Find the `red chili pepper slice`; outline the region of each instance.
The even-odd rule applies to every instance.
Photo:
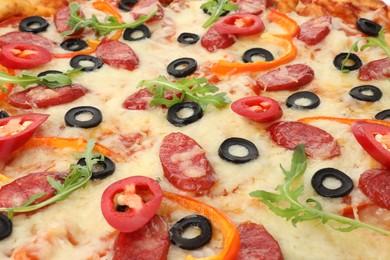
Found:
[[[39,46],[31,44],[18,43],[9,44],[5,45],[1,48],[0,55],[0,64],[8,68],[17,69],[28,69],[36,67],[47,63],[51,61],[52,57],[49,51]]]
[[[271,98],[263,96],[255,96],[251,97],[247,97],[239,99],[232,103],[231,108],[234,112],[238,114],[256,122],[263,123],[271,122],[278,119],[282,117],[283,112],[277,101]]]
[[[224,17],[219,20],[214,26],[214,27],[219,33],[224,34],[245,35],[243,36],[257,34],[263,31],[265,27],[259,16],[254,15],[250,14],[233,14]]]

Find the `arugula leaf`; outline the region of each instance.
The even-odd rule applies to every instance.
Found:
[[[233,3],[229,0],[209,0],[209,1],[201,5],[200,8],[206,10],[211,15],[209,19],[203,24],[203,28],[207,28],[211,26],[213,24],[226,12],[235,11],[233,10],[238,10],[238,5]]]
[[[347,62],[349,57],[352,52],[353,51],[357,52],[358,51],[364,51],[366,48],[371,47],[380,47],[386,54],[390,59],[390,47],[386,41],[385,38],[385,30],[383,27],[378,33],[378,37],[367,37],[359,39],[352,45],[348,54],[342,63],[341,71],[345,73],[349,72],[350,71],[344,68],[346,63]],[[361,41],[366,41],[365,45],[364,43],[359,49],[359,42]]]
[[[201,106],[204,111],[209,103],[217,107],[221,107],[231,102],[227,100],[225,92],[214,94],[219,90],[216,86],[209,84],[206,78],[200,78],[192,77],[188,79],[183,79],[179,81],[173,82],[168,81],[164,76],[160,76],[154,80],[144,80],[139,83],[138,87],[146,86],[147,90],[153,94],[153,98],[149,104],[150,106],[163,105],[169,107],[184,100],[190,100],[196,102]],[[169,100],[165,96],[165,91],[171,91],[175,92]],[[181,95],[177,95],[177,93],[181,93]]]
[[[0,212],[8,212],[8,217],[11,218],[15,212],[28,212],[33,211],[46,206],[65,199],[75,191],[86,186],[92,175],[92,168],[94,164],[101,160],[101,157],[91,154],[94,147],[95,141],[88,141],[86,148],[86,152],[81,155],[85,158],[86,164],[85,166],[74,164],[70,164],[70,173],[67,175],[62,183],[49,176],[47,178],[50,184],[56,191],[54,196],[44,201],[37,204],[31,204],[44,195],[44,193],[36,194],[32,196],[22,205],[17,207],[11,208],[0,208]]]
[[[291,169],[288,171],[281,166],[281,168],[285,176],[285,182],[282,184],[277,186],[278,193],[274,193],[261,190],[254,191],[250,193],[250,196],[258,198],[264,204],[277,215],[284,218],[295,226],[299,222],[314,220],[319,220],[323,224],[333,221],[337,222],[342,225],[335,226],[329,225],[334,229],[343,232],[348,232],[358,228],[366,228],[385,235],[390,235],[390,232],[374,226],[352,219],[338,215],[324,212],[320,203],[312,198],[306,199],[305,203],[301,203],[298,198],[303,195],[304,186],[300,185],[296,187],[295,183],[305,172],[307,164],[303,145],[298,145],[294,152],[291,165]]]
[[[72,80],[70,76],[79,73],[82,69],[73,69],[75,70],[70,70],[62,74],[46,74],[45,76],[39,77],[27,71],[23,71],[20,75],[14,76],[9,75],[5,73],[0,72],[0,83],[9,83],[13,84],[18,85],[24,88],[28,88],[29,86],[37,84],[45,86],[52,88],[56,88],[64,86],[71,85],[72,84]],[[6,89],[0,86],[0,90],[6,93],[7,91]]]
[[[158,9],[156,6],[151,13],[146,16],[142,16],[134,22],[129,24],[123,23],[119,23],[115,16],[106,16],[104,23],[100,22],[94,14],[91,18],[84,18],[79,15],[80,7],[77,2],[73,2],[69,4],[70,13],[70,17],[68,21],[68,25],[73,28],[72,29],[64,32],[60,35],[65,36],[70,35],[79,30],[85,28],[92,28],[96,32],[99,37],[107,35],[113,31],[121,29],[130,28],[134,28],[141,25],[147,21],[155,15]]]

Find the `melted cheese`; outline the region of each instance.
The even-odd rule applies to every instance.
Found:
[[[97,139],[105,145],[126,155],[125,160],[116,163],[116,173],[105,179],[91,182],[83,189],[78,190],[68,198],[30,215],[18,215],[13,218],[14,228],[12,236],[0,242],[0,259],[15,258],[24,252],[29,252],[41,259],[111,259],[111,250],[116,231],[108,225],[101,213],[100,207],[101,193],[113,182],[134,175],[142,175],[161,180],[162,189],[178,192],[164,176],[159,157],[159,148],[165,135],[178,130],[196,140],[204,150],[216,173],[218,181],[207,196],[196,198],[222,210],[237,224],[248,220],[264,225],[269,232],[279,242],[285,259],[390,259],[390,238],[362,229],[347,233],[338,232],[316,221],[300,223],[295,227],[273,213],[255,199],[249,196],[250,192],[260,189],[272,191],[283,182],[284,177],[279,165],[289,169],[292,152],[271,142],[266,131],[269,124],[258,124],[233,113],[228,106],[220,109],[209,106],[201,120],[180,129],[170,124],[166,119],[167,110],[157,107],[144,111],[130,111],[121,107],[124,99],[137,91],[137,83],[145,79],[155,79],[161,74],[173,80],[166,72],[167,65],[176,58],[191,57],[197,60],[199,68],[203,69],[208,64],[219,60],[240,61],[244,50],[255,47],[266,48],[278,58],[285,50],[257,36],[242,37],[228,50],[209,53],[198,44],[185,46],[176,42],[176,37],[184,31],[204,35],[202,25],[208,16],[198,10],[203,1],[178,1],[164,9],[165,15],[164,21],[148,25],[152,32],[151,38],[136,42],[123,41],[130,46],[139,57],[140,63],[137,69],[132,71],[114,69],[107,65],[96,71],[77,75],[73,80],[89,89],[90,93],[71,103],[33,111],[52,115],[37,131],[41,135]],[[313,110],[293,110],[285,107],[285,101],[292,92],[288,91],[260,93],[278,101],[284,112],[282,120],[296,120],[303,117],[322,115],[356,118],[371,118],[376,113],[387,108],[390,101],[390,90],[387,80],[371,82],[382,90],[383,96],[380,101],[370,104],[352,99],[348,94],[350,88],[362,84],[357,78],[357,72],[342,74],[332,64],[334,56],[341,52],[346,52],[357,38],[348,38],[345,33],[334,29],[319,45],[309,47],[295,38],[294,42],[299,51],[297,58],[290,64],[305,63],[315,70],[315,80],[301,89],[315,92],[321,99],[321,105]],[[334,167],[348,174],[357,186],[360,174],[369,169],[380,166],[362,148],[355,139],[348,126],[329,121],[317,121],[312,124],[330,133],[337,141],[341,148],[341,156],[326,160],[308,160],[308,167],[301,181],[305,187],[303,198],[313,197],[322,203],[324,210],[337,213],[345,206],[340,199],[324,199],[317,195],[311,187],[311,176],[321,168]],[[7,182],[31,172],[48,171],[67,171],[70,163],[74,163],[71,149],[53,151],[49,148],[37,148],[20,152],[12,162],[8,162],[2,172]],[[219,145],[226,139],[232,137],[246,138],[256,145],[260,153],[259,158],[246,164],[236,165],[223,160],[218,155]],[[66,127],[62,116],[71,108],[86,105],[95,106],[103,112],[104,121],[99,127],[90,129]],[[251,75],[245,74],[221,77],[217,85],[232,101],[254,94],[250,87],[263,72]],[[215,224],[215,235],[210,243],[203,248],[192,252],[185,251],[172,245],[167,259],[184,259],[189,253],[197,257],[206,257],[221,251],[222,239]],[[204,174],[185,160],[201,152],[196,149],[187,153],[173,155],[171,160],[178,162],[188,175],[196,177]],[[190,212],[164,201],[161,209],[170,225]],[[37,73],[49,69],[67,71],[70,67],[67,59],[55,59],[48,64],[32,71]],[[385,56],[379,49],[369,49],[359,55],[364,63]],[[368,200],[356,186],[350,195],[354,205]],[[41,34],[60,43],[63,39],[51,26],[49,31]],[[82,8],[87,17],[96,13],[100,19],[103,14],[90,7],[90,3],[85,3]],[[267,30],[272,33],[282,31],[279,27],[268,22],[265,14],[261,14]],[[301,24],[309,18],[290,13],[291,17]],[[132,17],[126,13],[122,13],[124,21],[131,21]],[[3,32],[15,30],[7,27]]]

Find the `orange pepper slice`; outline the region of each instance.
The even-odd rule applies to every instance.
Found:
[[[293,19],[289,18],[286,14],[278,12],[271,8],[268,14],[268,19],[271,21],[276,23],[286,30],[287,34],[280,34],[277,36],[282,37],[286,37],[286,36],[291,38],[296,36],[298,34],[299,30],[299,26]]]
[[[361,122],[372,123],[382,125],[388,127],[390,127],[390,123],[389,121],[373,119],[359,119],[343,118],[324,116],[315,116],[313,117],[307,117],[299,119],[298,121],[305,123],[309,123],[313,121],[322,120],[328,120],[338,122],[344,124],[351,125],[356,122],[360,121]]]
[[[118,21],[118,22],[122,22],[122,18],[121,14],[117,12],[117,11],[111,4],[106,1],[97,1],[92,3],[93,7],[98,10],[109,14],[115,17]],[[123,29],[119,30],[117,30],[114,35],[109,39],[113,40],[118,40],[122,35]]]

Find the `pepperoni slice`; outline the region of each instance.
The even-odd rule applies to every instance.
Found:
[[[267,231],[263,226],[258,224],[252,223],[250,221],[242,223],[238,226],[238,230],[240,238],[240,249],[239,254],[237,260],[246,260],[250,259],[265,260],[282,260],[283,256],[280,247],[278,243]]]
[[[50,87],[40,86],[32,87],[20,92],[10,94],[8,98],[8,102],[12,105],[19,108],[29,109],[35,107],[40,108],[44,108],[63,104],[71,102],[85,95],[89,90],[79,84],[75,84],[71,86],[66,86],[54,89],[48,88]]]
[[[236,3],[237,4],[239,8],[238,12],[241,13],[257,15],[261,14],[267,7],[267,0],[237,0]]]
[[[201,44],[206,50],[210,52],[214,52],[219,49],[223,49],[227,48],[231,46],[235,43],[235,39],[233,35],[227,34],[221,34],[216,30],[214,26],[211,26],[205,34],[201,39]]]
[[[268,128],[271,138],[275,143],[281,146],[291,150],[295,149],[298,144],[305,144],[305,151],[307,155],[313,158],[320,159],[328,159],[340,155],[340,147],[331,135],[325,131],[319,128],[306,124],[299,122],[278,122],[272,125]]]
[[[294,90],[299,88],[309,83],[313,80],[314,76],[314,70],[310,67],[304,64],[296,64],[292,65],[288,65],[284,67],[280,67],[274,70],[272,70],[262,75],[257,81],[257,85],[260,89],[269,91],[288,90]]]
[[[378,60],[372,61],[364,65],[359,69],[359,73],[358,78],[363,81],[378,80],[380,80],[385,79],[390,77],[390,59],[388,58],[384,58]]]
[[[142,16],[148,15],[157,5],[158,9],[156,13],[152,18],[147,21],[147,23],[160,20],[164,17],[164,12],[163,8],[161,4],[158,0],[139,0],[134,6],[131,11],[134,17],[134,19],[138,19]]]
[[[58,33],[62,33],[69,30],[72,30],[72,26],[71,28],[67,23],[70,17],[70,12],[69,7],[66,6],[59,9],[58,9],[54,16],[54,22]],[[71,35],[77,35],[82,33],[83,29],[81,29]],[[84,17],[84,15],[80,10],[79,15],[80,17]]]
[[[166,260],[170,244],[168,225],[159,215],[155,215],[145,226],[138,230],[130,233],[119,233],[114,243],[114,251],[113,260],[124,260],[128,259],[147,260],[153,259],[158,260]]]
[[[172,133],[165,137],[160,148],[160,158],[163,168],[165,177],[176,187],[181,190],[199,192],[208,190],[215,184],[216,180],[214,176],[214,170],[206,157],[203,149],[196,141],[181,133]]]
[[[20,43],[37,45],[46,49],[50,51],[53,49],[55,44],[49,40],[39,35],[27,32],[10,32],[1,36],[0,37],[0,48],[5,45],[13,43]]]
[[[151,108],[148,104],[149,104],[152,99],[153,95],[153,94],[146,89],[140,89],[140,90],[136,92],[130,96],[126,98],[122,105],[125,108],[129,110],[147,110]]]
[[[131,71],[135,69],[139,63],[139,59],[132,49],[126,44],[116,40],[103,40],[99,45],[96,50],[96,56],[101,59],[107,64],[115,68],[121,68],[126,69]]]
[[[299,33],[298,38],[299,39],[304,42],[308,45],[315,45],[320,42],[329,34],[330,30],[331,19],[330,15],[325,15],[325,16],[314,18],[311,19],[301,25],[300,24],[300,29]]]
[[[17,179],[12,182],[1,187],[0,192],[0,207],[4,207],[8,208],[17,207],[22,205],[29,199],[33,196],[42,193],[46,193],[42,197],[36,200],[33,204],[37,204],[46,200],[50,198],[55,195],[55,189],[51,187],[51,186],[47,179],[50,176],[59,181],[63,180],[64,173],[41,172],[39,173],[31,173],[27,175]]]
[[[373,202],[379,206],[384,208],[390,210],[390,170],[386,169],[370,169],[365,172],[360,176],[359,183],[359,187],[366,196],[370,198]]]

